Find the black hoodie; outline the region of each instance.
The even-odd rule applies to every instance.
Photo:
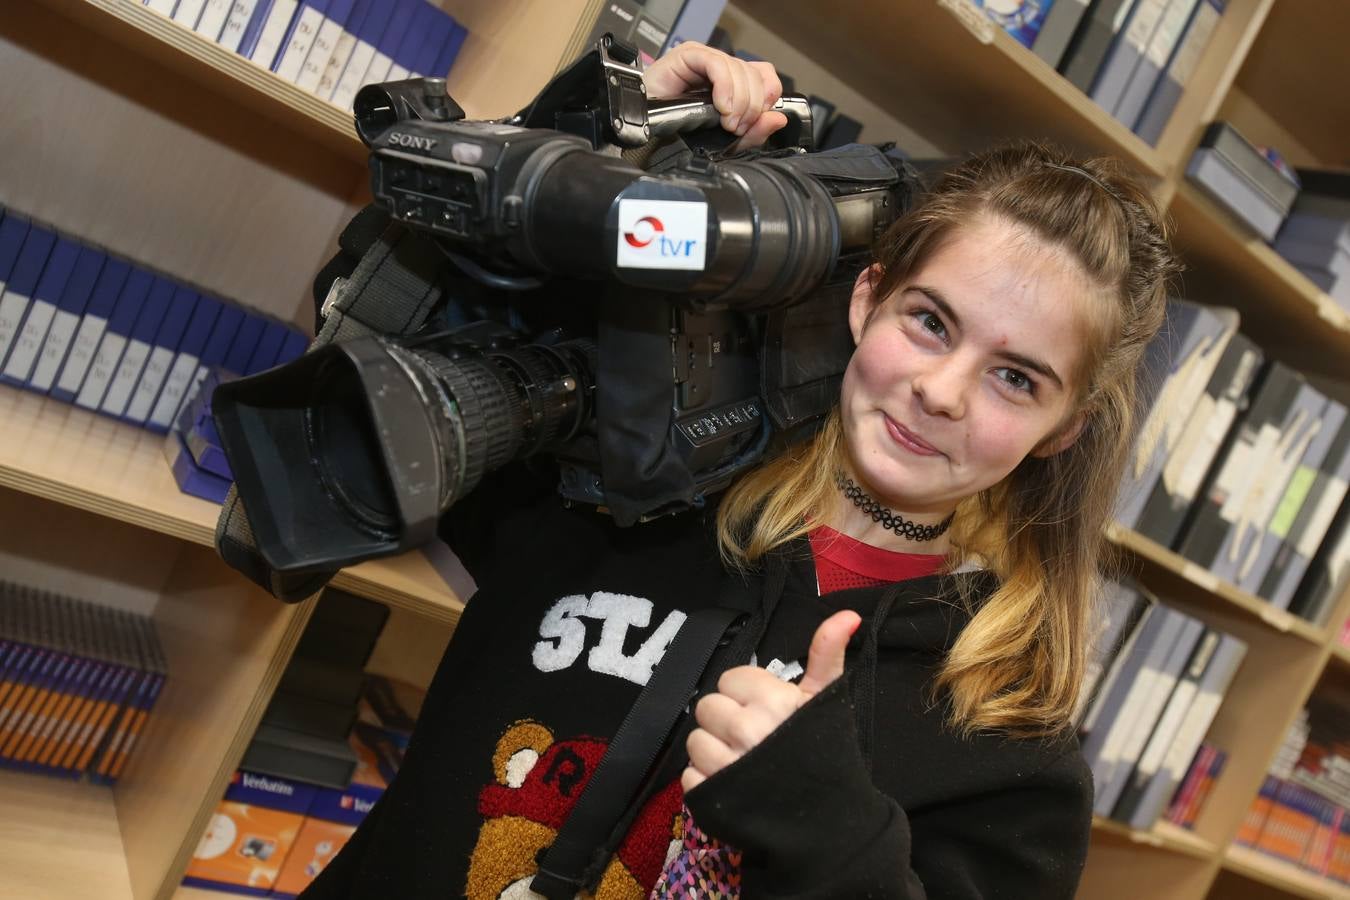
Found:
[[[741,896],[748,898],[1072,898],[1085,858],[1091,818],[1091,780],[1072,735],[1050,740],[1012,740],[988,733],[964,739],[945,725],[946,707],[928,688],[941,659],[967,620],[954,580],[969,577],[975,598],[986,597],[993,580],[979,573],[927,577],[880,588],[859,588],[817,596],[809,547],[803,539],[778,557],[765,580],[764,606],[748,627],[762,631],[757,664],[803,662],[818,622],[841,608],[857,609],[864,621],[850,646],[846,676],[814,698],[751,752],[683,798],[702,830],[743,851]],[[510,517],[497,532],[497,545],[516,549],[473,571],[481,588],[468,605],[432,684],[400,774],[352,839],[303,896],[307,900],[473,897],[523,897],[539,851],[548,845],[687,612],[715,602],[727,583],[706,516],[686,515],[620,530],[596,512],[562,509],[553,501]],[[594,894],[600,900],[644,900],[680,834],[678,764],[636,819]]]

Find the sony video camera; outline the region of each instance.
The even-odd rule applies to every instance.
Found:
[[[912,202],[919,180],[902,161],[870,145],[811,153],[809,107],[800,96],[779,101],[790,123],[765,150],[735,153],[706,95],[649,102],[633,51],[607,38],[552,81],[526,110],[505,120],[469,121],[435,78],[367,86],[355,98],[356,130],[370,149],[371,184],[381,228],[349,276],[335,280],[325,302],[322,329],[308,353],[291,363],[216,388],[213,414],[236,481],[217,532],[222,557],[283,599],[301,600],[345,565],[403,551],[433,538],[438,518],[491,470],[529,454],[552,454],[564,499],[605,508],[620,525],[699,506],[775,447],[811,434],[833,407],[852,345],[847,326],[848,295],[874,241]]]

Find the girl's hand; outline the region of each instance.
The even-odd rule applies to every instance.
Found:
[[[656,99],[674,97],[694,89],[711,87],[713,103],[721,115],[721,127],[740,136],[735,149],[745,149],[761,145],[773,133],[786,125],[786,116],[780,112],[768,111],[782,95],[782,85],[772,64],[765,62],[747,62],[695,41],[684,41],[652,63],[644,72],[643,78],[649,97]]]
[[[690,761],[681,778],[682,790],[689,792],[709,777],[737,760],[763,740],[810,699],[843,674],[846,644],[862,621],[856,612],[844,609],[821,623],[814,635],[809,651],[806,672],[799,684],[786,683],[766,670],[749,665],[727,670],[718,681],[718,693],[706,695],[696,704],[695,715],[699,726],[690,733],[686,745]]]

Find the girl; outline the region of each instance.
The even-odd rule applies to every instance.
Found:
[[[847,317],[857,346],[844,378],[839,406],[815,439],[745,476],[711,510],[620,529],[596,512],[506,500],[521,483],[479,489],[495,517],[490,554],[462,553],[479,583],[434,680],[400,774],[351,841],[305,894],[305,898],[526,898],[537,866],[632,704],[689,612],[715,602],[729,582],[747,581],[760,601],[745,629],[755,653],[698,703],[685,754],[659,772],[617,850],[594,868],[594,897],[1068,898],[1075,890],[1088,845],[1092,786],[1069,723],[1083,664],[1085,620],[1097,588],[1099,555],[1134,416],[1135,375],[1145,346],[1162,321],[1167,280],[1176,267],[1149,194],[1107,160],[1078,161],[1043,145],[1021,144],[976,156],[945,177],[925,202],[893,226],[853,290]],[[776,98],[777,80],[769,73],[692,44],[649,71],[650,93],[710,81],[725,125],[754,142],[782,123],[758,114]],[[466,502],[456,509],[462,527],[481,531],[485,523]]]

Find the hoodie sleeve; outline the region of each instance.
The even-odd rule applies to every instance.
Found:
[[[845,679],[840,679],[805,705],[757,747],[686,795],[686,802],[700,828],[742,851],[744,899],[857,897],[926,900],[1000,897],[1073,898],[1085,859],[1091,819],[1091,781],[1076,751],[1057,757],[1032,778],[910,815],[874,785],[860,753]]]

